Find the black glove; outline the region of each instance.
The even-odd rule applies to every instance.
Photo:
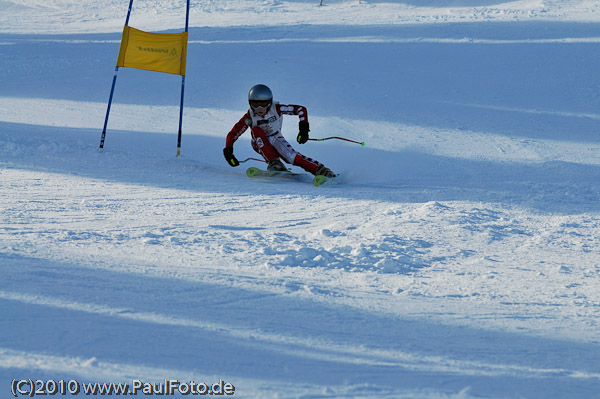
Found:
[[[307,142],[309,138],[309,132],[310,130],[308,121],[304,120],[299,122],[299,132],[297,137],[297,141],[299,144],[303,144]]]
[[[240,164],[236,157],[234,156],[233,151],[233,147],[224,147],[223,152],[224,156],[230,166],[234,167],[239,165]]]

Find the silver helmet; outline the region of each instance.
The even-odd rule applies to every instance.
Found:
[[[251,88],[248,94],[248,99],[250,107],[254,110],[258,108],[268,109],[272,104],[273,96],[272,92],[269,87],[263,84],[258,84]]]
[[[248,96],[248,101],[272,101],[273,97],[272,92],[269,87],[263,84],[257,84],[250,89]]]

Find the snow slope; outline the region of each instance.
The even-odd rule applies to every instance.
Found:
[[[103,154],[97,150],[128,1],[0,0],[0,372],[0,389],[8,398],[13,378],[119,382],[177,380],[215,383],[222,379],[236,386],[234,398],[598,398],[600,394],[600,253],[600,75],[600,7],[596,1],[487,0],[363,1],[244,1],[192,1],[182,156],[175,157],[180,77],[143,71],[120,69]],[[247,108],[246,92],[255,82],[271,85],[278,101],[308,106],[312,137],[342,136],[368,143],[365,148],[335,140],[294,146],[342,174],[342,185],[315,189],[308,175],[296,181],[256,181],[244,177],[245,165],[231,169],[222,158],[225,135]],[[183,0],[135,1],[130,24],[142,30],[181,30],[184,12]],[[246,133],[235,145],[238,159],[254,156]],[[287,116],[283,130],[292,142],[297,120]]]

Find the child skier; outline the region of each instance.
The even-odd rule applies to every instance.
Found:
[[[287,171],[286,166],[281,162],[282,158],[286,163],[299,166],[313,175],[321,175],[329,177],[336,177],[332,171],[317,161],[307,157],[294,150],[281,133],[283,115],[299,115],[299,132],[297,136],[297,143],[302,144],[307,143],[309,136],[309,125],[306,107],[298,105],[285,105],[273,102],[273,94],[267,85],[259,84],[252,87],[249,92],[248,97],[250,108],[246,113],[233,127],[226,137],[226,146],[223,151],[224,156],[230,166],[238,166],[239,162],[233,154],[233,146],[236,140],[250,127],[252,136],[251,143],[254,150],[261,155],[268,162],[267,171]]]

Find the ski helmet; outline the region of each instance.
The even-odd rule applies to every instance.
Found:
[[[258,84],[251,88],[248,94],[248,100],[250,105],[252,109],[259,108],[268,108],[272,105],[273,96],[272,92],[269,87],[263,84]]]

